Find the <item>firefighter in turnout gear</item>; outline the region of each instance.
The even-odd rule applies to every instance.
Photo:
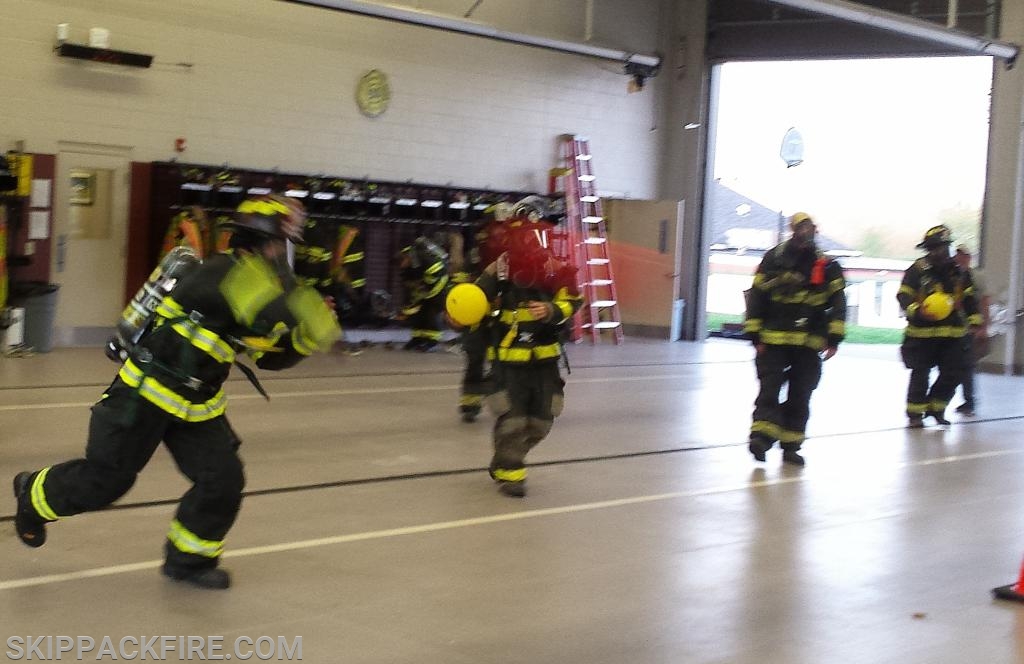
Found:
[[[180,501],[165,541],[164,576],[204,588],[228,588],[231,577],[218,566],[226,535],[239,511],[244,483],[243,466],[236,450],[240,442],[227,423],[224,383],[238,354],[247,353],[261,369],[286,369],[317,351],[327,351],[341,333],[335,317],[316,290],[296,285],[287,262],[287,240],[300,241],[304,214],[300,203],[274,196],[244,201],[235,214],[230,252],[216,255],[190,269],[158,305],[148,328],[128,351],[117,377],[92,409],[85,457],[17,474],[13,481],[17,503],[15,523],[18,536],[27,546],[40,547],[46,542],[46,523],[108,506],[127,492],[162,441],[191,485]],[[257,386],[252,369],[241,365]]]
[[[834,355],[845,334],[846,299],[844,275],[839,264],[822,253],[815,244],[816,226],[810,216],[801,212],[789,218],[792,237],[768,251],[757,268],[752,287],[747,293],[747,307],[744,329],[756,348],[755,363],[760,386],[753,413],[749,450],[757,461],[765,461],[767,452],[777,440],[783,449],[783,462],[803,466],[805,461],[799,451],[804,441],[811,397],[820,380],[823,362]],[[788,381],[786,402],[779,403],[780,391]]]
[[[927,252],[925,256],[915,261],[905,272],[897,298],[907,320],[901,351],[904,364],[911,371],[907,393],[906,411],[909,428],[922,428],[926,417],[932,417],[939,425],[948,425],[945,410],[970,362],[968,333],[983,322],[970,272],[960,267],[951,256],[950,249],[953,240],[949,227],[939,225],[929,229],[917,247]],[[930,374],[933,367],[938,367],[938,377],[929,385]]]
[[[448,255],[440,246],[424,237],[417,237],[413,243],[402,250],[399,256],[399,266],[401,278],[406,290],[406,304],[402,311],[411,323],[412,336],[403,349],[427,352],[434,348],[442,337],[441,319],[449,277]]]
[[[497,302],[498,316],[493,322],[495,392],[487,397],[487,404],[496,417],[493,433],[494,453],[488,470],[503,494],[514,497],[525,497],[527,472],[525,462],[528,452],[547,436],[555,418],[562,412],[565,384],[560,374],[561,336],[563,326],[581,306],[582,298],[578,292],[575,269],[555,258],[547,247],[545,231],[537,224],[521,226],[520,232],[512,231],[508,250],[486,268],[477,282],[491,302]]]

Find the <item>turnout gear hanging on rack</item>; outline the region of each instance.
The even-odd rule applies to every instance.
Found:
[[[820,380],[823,359],[832,357],[845,336],[846,301],[844,276],[840,265],[820,251],[814,243],[816,225],[807,213],[795,213],[789,223],[794,236],[768,251],[757,268],[751,289],[747,291],[744,330],[756,348],[755,363],[760,386],[752,418],[749,449],[756,460],[765,461],[765,453],[778,441],[783,449],[783,461],[803,466],[804,459],[798,452],[804,441],[811,397]],[[779,403],[780,391],[788,382],[786,402]]]
[[[17,475],[15,482],[17,499],[16,528],[22,541],[32,547],[45,543],[45,523],[105,507],[126,493],[162,441],[192,486],[182,498],[166,537],[164,575],[208,588],[227,588],[229,575],[217,568],[225,537],[239,510],[244,477],[237,449],[240,442],[225,418],[227,403],[223,385],[238,354],[247,354],[261,369],[284,370],[317,351],[327,351],[341,333],[335,318],[316,291],[296,285],[286,262],[285,239],[301,240],[301,208],[273,198],[243,202],[233,223],[232,253],[216,255],[190,270],[156,309],[156,318],[135,344],[113,383],[92,410],[85,457]]]
[[[950,249],[953,239],[949,229],[942,224],[929,229],[917,247],[926,251],[926,256],[916,260],[904,273],[897,299],[906,316],[906,325],[901,351],[904,364],[911,371],[907,393],[906,412],[910,429],[924,427],[924,417],[933,417],[938,424],[949,424],[944,412],[970,363],[968,333],[983,323],[970,270],[963,269],[951,258]],[[937,379],[929,386],[931,369],[938,367]],[[933,300],[946,301],[951,307],[932,305]]]

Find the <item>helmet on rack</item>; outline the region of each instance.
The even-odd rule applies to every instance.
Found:
[[[239,205],[232,221],[225,225],[237,232],[241,232],[273,239],[286,239],[296,243],[301,243],[306,214],[302,204],[297,200],[278,195],[270,195],[261,197],[247,199]]]
[[[930,249],[944,245],[947,246],[953,243],[953,239],[950,229],[945,225],[939,225],[931,227],[927,230],[921,242],[915,246],[919,249]]]

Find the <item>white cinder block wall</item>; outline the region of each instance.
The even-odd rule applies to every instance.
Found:
[[[0,5],[0,149],[11,149],[21,139],[29,152],[57,153],[60,140],[130,147],[133,161],[169,160],[308,173],[507,189],[545,190],[548,169],[554,165],[556,136],[578,132],[591,138],[600,191],[644,199],[655,195],[658,152],[651,126],[656,108],[651,90],[628,95],[620,66],[610,62],[272,0],[5,0]],[[488,0],[472,18],[503,28],[582,42],[584,29],[584,0]],[[87,43],[90,26],[109,29],[111,48],[155,55],[154,67],[144,70],[63,59],[53,53],[57,23],[71,23],[71,42]],[[605,2],[595,3],[595,25],[599,26],[603,6],[626,6],[631,19],[617,35],[631,40],[633,51],[649,53],[656,51],[657,2]],[[353,99],[358,79],[370,69],[381,69],[391,79],[392,103],[386,114],[373,120],[360,114]],[[473,3],[438,0],[405,5],[460,15]],[[176,156],[172,145],[177,136],[188,139],[188,151]]]

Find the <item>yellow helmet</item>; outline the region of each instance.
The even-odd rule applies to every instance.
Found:
[[[446,310],[450,318],[457,324],[463,326],[471,326],[479,323],[490,310],[490,305],[484,292],[477,284],[467,283],[461,283],[453,287],[449,292],[446,298]]]
[[[938,291],[927,296],[922,302],[919,310],[922,316],[933,321],[941,321],[948,317],[952,314],[954,306],[954,299],[949,293]]]
[[[789,222],[790,229],[793,230],[802,223],[806,221],[809,221],[813,223],[813,219],[805,212],[796,212],[790,217]]]

